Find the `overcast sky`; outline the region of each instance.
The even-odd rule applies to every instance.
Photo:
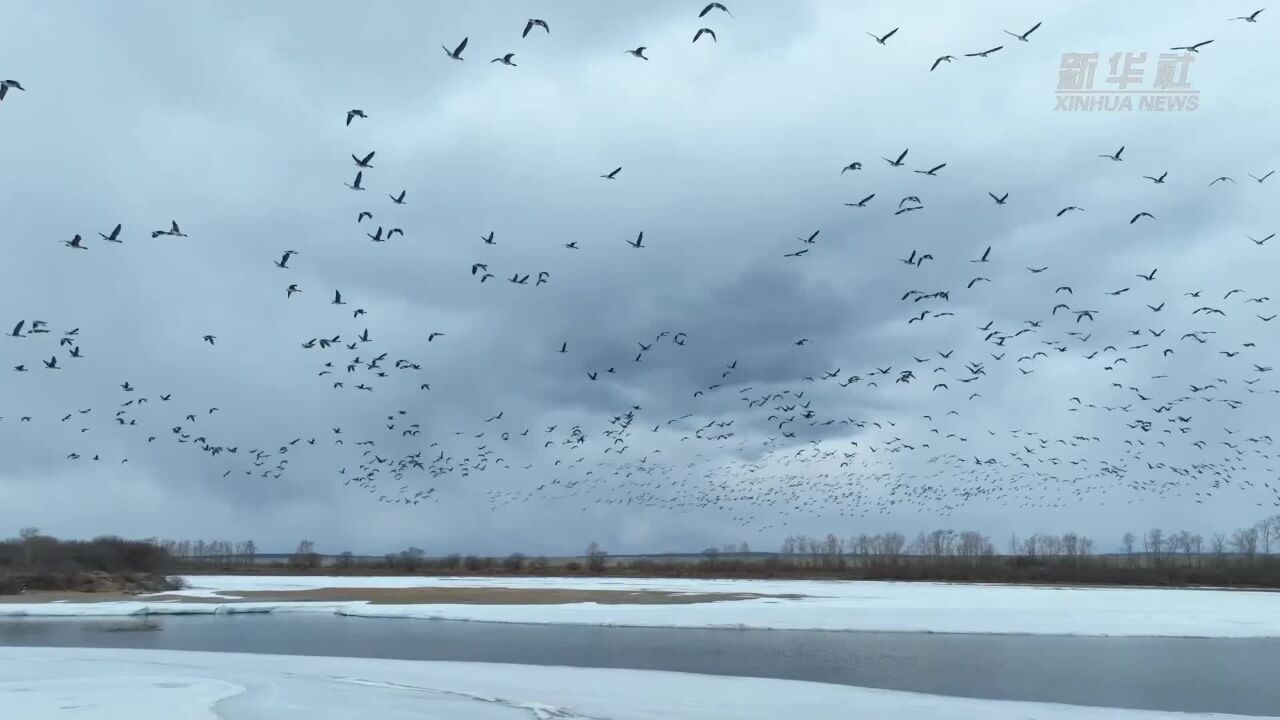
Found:
[[[1255,182],[1280,163],[1275,132],[1278,12],[1251,23],[1226,19],[1256,9],[1158,2],[982,3],[734,2],[699,19],[700,2],[375,3],[303,2],[17,2],[6,5],[0,75],[23,83],[0,100],[0,325],[24,336],[0,339],[0,529],[35,525],[52,534],[249,539],[277,551],[310,537],[321,550],[575,553],[594,539],[613,552],[688,550],[731,541],[774,550],[786,535],[980,528],[1003,546],[1010,533],[1080,531],[1111,549],[1126,529],[1228,530],[1280,511],[1271,435],[1279,440],[1275,347],[1279,240],[1254,244],[1277,229],[1277,177]],[[1128,111],[1055,111],[1062,53],[1100,53],[1093,86],[1108,90],[1112,53],[1147,53],[1137,90],[1151,90],[1158,53],[1209,39],[1187,72],[1199,108],[1178,112]],[[376,151],[359,193],[347,188],[368,151]],[[150,236],[175,220],[188,237]],[[528,16],[550,25],[520,37]],[[378,226],[404,234],[372,243]],[[461,63],[445,55],[468,36]],[[1026,44],[1009,36],[1040,23]],[[119,222],[121,245],[101,240]],[[488,62],[511,51],[515,68]],[[63,246],[79,233],[87,250]],[[623,53],[644,45],[648,61]]]

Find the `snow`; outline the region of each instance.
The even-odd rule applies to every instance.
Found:
[[[25,720],[88,718],[97,720],[346,720],[350,718],[484,720],[522,719],[549,720],[751,720],[782,717],[810,720],[1025,720],[1163,720],[1244,717],[1111,709],[1036,703],[976,700],[803,682],[646,671],[487,664],[162,651],[41,648],[0,648],[0,704],[4,717]]]
[[[190,590],[182,592],[202,602],[180,602],[143,598],[129,602],[0,604],[0,616],[95,616],[169,614],[316,612],[349,616],[463,620],[487,622],[662,627],[793,629],[865,631],[1156,637],[1280,637],[1280,593],[1205,589],[1097,588],[924,583],[583,578],[329,577],[189,576]],[[628,604],[490,605],[454,604],[378,605],[361,602],[268,602],[224,603],[217,600],[251,590],[303,590],[323,587],[372,588],[405,587],[493,587],[523,589],[654,590],[684,593],[749,593],[803,596],[795,598],[772,597],[693,604]]]

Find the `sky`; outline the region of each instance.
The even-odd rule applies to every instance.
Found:
[[[702,2],[580,3],[133,2],[8,4],[0,76],[21,82],[0,101],[1,330],[0,342],[0,529],[36,526],[51,534],[254,540],[260,549],[286,551],[307,537],[321,550],[576,554],[592,540],[614,553],[690,551],[728,542],[775,550],[786,536],[978,528],[1002,547],[1010,534],[1082,532],[1110,550],[1124,531],[1156,527],[1224,532],[1280,511],[1272,443],[1280,386],[1274,378],[1277,241],[1254,243],[1277,231],[1276,198],[1280,153],[1274,131],[1277,15],[1228,21],[1257,9],[1153,2],[989,3],[733,2],[699,17]],[[1128,110],[1056,110],[1063,53],[1099,53],[1092,89],[1113,91],[1112,55],[1141,52]],[[1209,39],[1186,71],[1196,110],[1146,111],[1160,52]],[[370,150],[360,192],[347,188]],[[468,37],[461,62],[445,54]],[[548,23],[521,37],[528,17]],[[157,235],[175,220],[184,236]]]

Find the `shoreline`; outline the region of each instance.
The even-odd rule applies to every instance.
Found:
[[[116,602],[146,602],[188,604],[301,603],[364,603],[370,605],[561,605],[585,603],[604,605],[687,605],[772,598],[794,600],[805,596],[734,592],[714,592],[692,593],[656,590],[603,590],[484,587],[318,587],[298,590],[228,590],[210,594],[185,594],[181,591],[141,594],[104,592],[30,591],[15,595],[0,596],[0,606],[18,604],[94,604]]]

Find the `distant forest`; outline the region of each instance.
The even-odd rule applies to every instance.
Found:
[[[23,528],[17,538],[0,541],[0,595],[17,593],[26,590],[113,592],[161,591],[175,589],[178,584],[165,576],[176,569],[176,563],[167,551],[150,541],[133,541],[107,536],[85,541],[75,540],[62,540],[42,534],[35,528]]]
[[[1280,588],[1280,535],[1280,514],[1228,533],[1215,533],[1207,538],[1191,531],[1149,530],[1141,534],[1123,533],[1116,552],[1098,554],[1094,539],[1074,533],[1012,536],[1000,551],[990,537],[977,531],[937,530],[919,533],[911,542],[901,533],[787,537],[778,552],[753,552],[747,543],[709,547],[698,553],[612,556],[594,542],[581,555],[566,557],[529,556],[518,552],[502,557],[454,554],[433,556],[417,546],[375,557],[350,553],[322,554],[310,540],[303,540],[291,554],[262,554],[254,542],[149,540],[184,573],[409,574],[434,575],[597,575],[647,577],[801,578],[1148,585],[1203,585]]]

